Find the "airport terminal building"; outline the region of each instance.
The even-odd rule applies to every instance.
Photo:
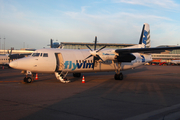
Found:
[[[86,45],[89,45],[87,46],[91,47],[91,49],[94,49],[94,43],[90,43],[76,42],[61,42],[60,46],[64,49],[88,49]],[[125,44],[111,43],[97,43],[96,49],[97,48],[98,49],[104,46],[106,46],[106,48],[113,49],[118,49],[131,46],[136,45],[134,44]]]
[[[167,49],[167,51],[157,54],[152,54],[153,61],[151,61],[157,64],[162,63],[163,63],[163,62],[167,64],[170,64],[171,62],[171,60],[180,60],[180,50],[176,50],[168,51]],[[157,46],[160,47],[174,47],[176,46],[163,45],[161,46]]]

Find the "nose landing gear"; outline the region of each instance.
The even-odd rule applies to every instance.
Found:
[[[33,81],[31,77],[25,77],[24,80],[25,83],[31,83]]]
[[[31,83],[35,80],[34,79],[35,74],[30,72],[31,71],[26,71],[27,72],[25,73],[25,71],[23,71],[20,73],[24,73],[26,74],[26,78],[25,76],[23,80],[25,83]],[[30,75],[31,75],[31,77],[27,76]]]

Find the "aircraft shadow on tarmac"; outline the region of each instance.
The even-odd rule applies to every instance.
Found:
[[[112,71],[110,72],[104,72],[90,73],[83,73],[81,74],[88,78],[88,76],[92,76],[93,74],[94,78],[98,78],[97,77],[99,78],[101,75],[104,76],[108,76],[106,77],[112,80],[114,80],[114,73],[116,73]],[[142,66],[142,67],[131,69],[123,71],[122,72],[124,76],[124,81],[127,77],[127,76],[133,73],[134,74],[142,72],[148,70],[146,66]],[[73,81],[80,80],[76,78],[75,78],[71,80]]]

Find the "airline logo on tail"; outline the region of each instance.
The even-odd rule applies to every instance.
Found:
[[[144,23],[143,27],[140,38],[139,44],[143,45],[142,46],[142,48],[150,48],[150,29],[148,24],[146,23]]]
[[[147,37],[148,33],[145,29],[144,32],[143,41],[142,41],[146,46],[147,41]]]
[[[146,23],[144,24],[145,26],[143,33],[143,38],[142,42],[145,46],[145,48],[150,48],[150,29],[148,24]]]

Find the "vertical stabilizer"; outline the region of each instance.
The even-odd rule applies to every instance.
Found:
[[[51,38],[50,43],[50,48],[53,48],[53,40]]]
[[[143,47],[146,48],[150,48],[150,29],[149,24],[145,23],[144,23],[142,31],[139,42],[140,45],[141,43]]]

